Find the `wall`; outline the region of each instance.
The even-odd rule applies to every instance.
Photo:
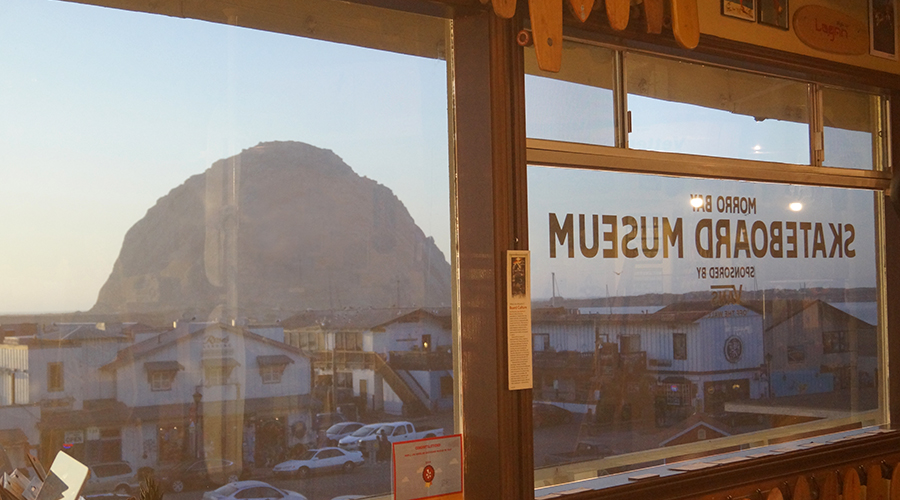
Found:
[[[833,61],[890,73],[900,74],[900,62],[869,55],[837,55],[810,48],[797,37],[793,28],[793,15],[796,10],[805,5],[822,5],[842,12],[868,25],[868,0],[793,0],[789,2],[790,11],[789,21],[790,29],[786,31],[766,25],[721,15],[721,0],[698,2],[701,33],[755,45]]]

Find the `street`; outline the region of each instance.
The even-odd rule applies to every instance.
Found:
[[[278,488],[295,491],[304,495],[310,500],[330,500],[335,497],[343,495],[366,495],[387,494],[391,493],[391,468],[390,463],[367,464],[367,463],[346,474],[338,472],[314,475],[306,479],[278,479],[270,475],[253,477],[253,479],[264,481]],[[200,500],[204,490],[197,490],[178,493],[168,492],[164,495],[165,500]]]

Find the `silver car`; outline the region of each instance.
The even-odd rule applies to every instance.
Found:
[[[86,495],[112,492],[129,495],[138,491],[140,482],[135,471],[128,462],[120,461],[122,462],[114,462],[89,465],[90,476],[83,489],[83,494]]]

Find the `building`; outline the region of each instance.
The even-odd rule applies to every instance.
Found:
[[[311,428],[311,415],[317,407],[310,398],[311,365],[309,358],[294,347],[255,332],[253,327],[236,327],[213,323],[185,323],[159,335],[121,350],[114,359],[100,369],[113,378],[117,389],[115,404],[128,409],[129,416],[122,445],[129,452],[124,454],[134,466],[158,467],[196,457],[220,457],[239,462],[246,456],[253,462],[264,461],[269,449],[280,448],[282,454],[295,443],[309,443],[312,438],[303,430]],[[284,338],[281,329],[263,328],[261,332]]]
[[[350,107],[356,112],[385,101],[394,105],[375,120],[327,114],[343,128],[325,137],[349,135],[353,124],[365,123],[371,133],[430,129],[434,123],[447,123],[449,194],[434,205],[449,206],[448,258],[452,266],[456,430],[463,435],[465,499],[525,499],[558,495],[575,499],[772,497],[807,497],[808,478],[815,477],[822,497],[837,498],[839,476],[849,498],[866,468],[870,497],[883,488],[882,468],[898,470],[898,432],[847,435],[845,426],[889,425],[900,420],[900,307],[900,198],[896,194],[900,125],[896,4],[882,1],[706,2],[630,2],[562,3],[452,0],[142,2],[137,0],[84,0],[90,4],[157,15],[280,33],[280,40],[307,38],[361,46],[372,52],[337,61],[350,68],[342,79],[325,73],[308,57],[293,74],[322,75],[319,87],[288,87],[253,102],[277,102],[255,121],[229,109],[197,121],[235,124],[220,141],[230,143],[244,124],[275,123],[272,113],[305,95],[334,107],[364,92],[346,92],[338,99],[312,90],[369,80],[370,58],[387,50],[447,62],[434,120],[415,120],[400,114],[420,92],[376,94]],[[866,325],[843,319],[822,303],[788,314],[768,330],[770,309],[752,307],[678,311],[638,340],[601,323],[612,358],[632,360],[626,377],[654,360],[656,369],[685,366],[671,386],[695,385],[722,397],[690,395],[689,404],[728,408],[732,396],[809,396],[810,391],[874,380],[879,409],[774,429],[746,438],[724,431],[717,440],[691,440],[636,456],[589,457],[578,465],[535,470],[535,435],[528,409],[536,391],[510,388],[509,372],[530,368],[518,332],[547,351],[553,332],[536,331],[540,343],[509,309],[507,251],[530,249],[534,258],[554,247],[572,278],[571,292],[603,296],[603,284],[620,294],[705,292],[706,298],[754,281],[744,271],[759,271],[760,289],[800,290],[806,280],[844,290],[870,288],[878,303],[877,366],[872,365]],[[168,260],[163,281],[147,279],[146,295],[177,287],[186,273],[201,274],[222,297],[222,310],[237,308],[241,280],[254,272],[238,267],[239,169],[235,167],[198,202],[204,259],[195,267]],[[65,104],[114,102],[120,110],[144,101],[163,106],[148,72],[139,72],[140,96],[119,98],[120,86],[80,85],[63,75],[67,87],[49,94]],[[248,358],[212,357],[205,367],[196,351],[185,358],[147,358],[158,382],[209,370],[219,381],[250,366]],[[338,331],[309,324],[307,333],[335,334],[331,357],[312,360],[309,393],[320,377],[333,393],[364,394],[350,362],[337,362]],[[765,457],[727,457],[702,470],[671,471],[664,462],[687,451],[715,452],[713,441],[733,448],[764,443]],[[271,271],[275,277],[298,276],[301,288],[310,267],[321,275],[347,258],[366,258],[366,247]],[[746,311],[747,322],[705,346],[689,339],[720,319],[706,314]],[[221,404],[220,431],[229,425],[227,403],[238,397],[231,383],[197,399],[199,423],[206,429],[206,400]],[[597,351],[598,326],[572,322],[574,343],[563,352]],[[407,151],[382,136],[359,150],[394,149],[396,160],[436,157],[437,148]],[[22,98],[38,79],[25,78],[11,92],[31,110],[61,108],[53,101]],[[691,355],[705,348],[716,355],[722,374],[694,372]],[[44,249],[32,240],[44,232],[63,233],[47,219],[21,223],[35,233],[8,239]],[[234,71],[218,71],[219,79],[233,85],[219,96],[205,86],[194,95],[216,95],[218,104],[240,95]],[[8,146],[29,145],[8,167],[49,150],[41,142],[10,140]],[[250,237],[251,244],[278,253],[278,233]],[[209,447],[225,455],[237,450],[235,432]],[[88,131],[81,119],[52,130],[55,142],[68,130]],[[37,43],[21,43],[23,60],[44,56]],[[347,330],[351,351],[360,350],[355,338],[377,322]],[[91,100],[68,92],[100,87],[106,94]],[[126,361],[135,385],[149,367]],[[229,41],[215,40],[201,62],[208,63]],[[819,203],[830,220],[796,212]],[[626,263],[596,278],[604,258]],[[42,183],[20,183],[30,196],[45,192]],[[386,89],[417,78],[389,67],[398,77]],[[95,70],[106,79],[125,74],[108,66]],[[665,126],[647,126],[647,117],[673,117]],[[192,350],[189,335],[166,345]],[[269,50],[234,44],[265,60]],[[216,335],[258,339],[215,326]],[[746,126],[725,125],[712,115],[740,119]],[[667,109],[653,113],[639,107],[648,100]],[[792,364],[815,360],[819,368],[796,370]],[[394,293],[393,276],[385,276],[382,289]],[[554,91],[533,94],[529,81]],[[42,119],[39,129],[45,136],[54,119]],[[59,380],[53,368],[38,383]],[[157,42],[169,40],[163,28],[153,33]],[[766,352],[766,338],[785,349]],[[629,469],[643,466],[659,468],[638,475]],[[173,86],[181,90],[195,79],[183,78]],[[38,280],[19,278],[11,289]],[[303,129],[320,129],[329,123],[323,120]],[[83,184],[102,184],[102,173]],[[774,383],[775,370],[790,384]],[[155,169],[138,165],[136,176]],[[536,389],[547,393],[547,376]],[[71,411],[85,410],[75,398]],[[157,51],[173,58],[179,50]],[[417,170],[405,165],[405,179]],[[62,216],[71,204],[54,210]]]
[[[315,384],[322,400],[331,400],[330,393],[335,395],[336,405],[351,404],[354,412],[384,412],[391,415],[423,414],[452,408],[452,381],[451,332],[448,311],[417,309],[410,311],[398,310],[307,313],[284,320],[286,341],[314,356]]]

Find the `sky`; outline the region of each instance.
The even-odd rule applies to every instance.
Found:
[[[392,189],[422,229],[450,259],[450,234],[446,62],[202,22],[47,0],[0,0],[0,283],[0,313],[58,312],[90,309],[110,273],[126,232],[161,197],[214,162],[266,141],[300,141],[333,151],[357,172]],[[689,242],[695,217],[683,211],[691,192],[743,193],[759,197],[762,220],[783,217],[783,201],[798,193],[791,189],[560,170],[532,169],[530,184],[534,297],[549,296],[551,274],[555,272],[563,293],[572,296],[619,294],[692,289],[703,284],[685,281],[694,262],[666,270],[670,278],[659,280],[646,273],[646,262],[591,263],[590,273],[580,263],[542,260],[549,213],[685,216],[685,240]],[[808,162],[807,125],[744,116],[629,95],[634,127],[630,140],[633,148],[798,163]],[[609,145],[613,142],[612,93],[606,90],[529,76],[526,83],[528,136]],[[829,162],[861,169],[871,165],[871,145],[866,133],[826,130]],[[862,192],[815,211],[822,220],[852,220],[861,231],[856,241],[872,241],[871,193]],[[873,259],[856,259],[863,271],[849,265],[827,272],[830,282],[851,283],[841,274],[850,272],[865,284],[874,280]],[[820,264],[792,269],[792,287],[820,275]],[[771,262],[760,276],[774,283],[785,266]],[[628,281],[624,270],[640,263],[643,274]],[[777,192],[780,205],[770,206],[761,200]],[[819,198],[824,191],[803,191],[804,197]]]
[[[89,310],[112,269],[126,232],[163,195],[215,162],[266,141],[293,140],[332,150],[357,172],[390,187],[403,202],[419,226],[449,258],[449,191],[446,62],[202,22],[47,0],[0,0],[0,197],[0,280],[0,313]]]

